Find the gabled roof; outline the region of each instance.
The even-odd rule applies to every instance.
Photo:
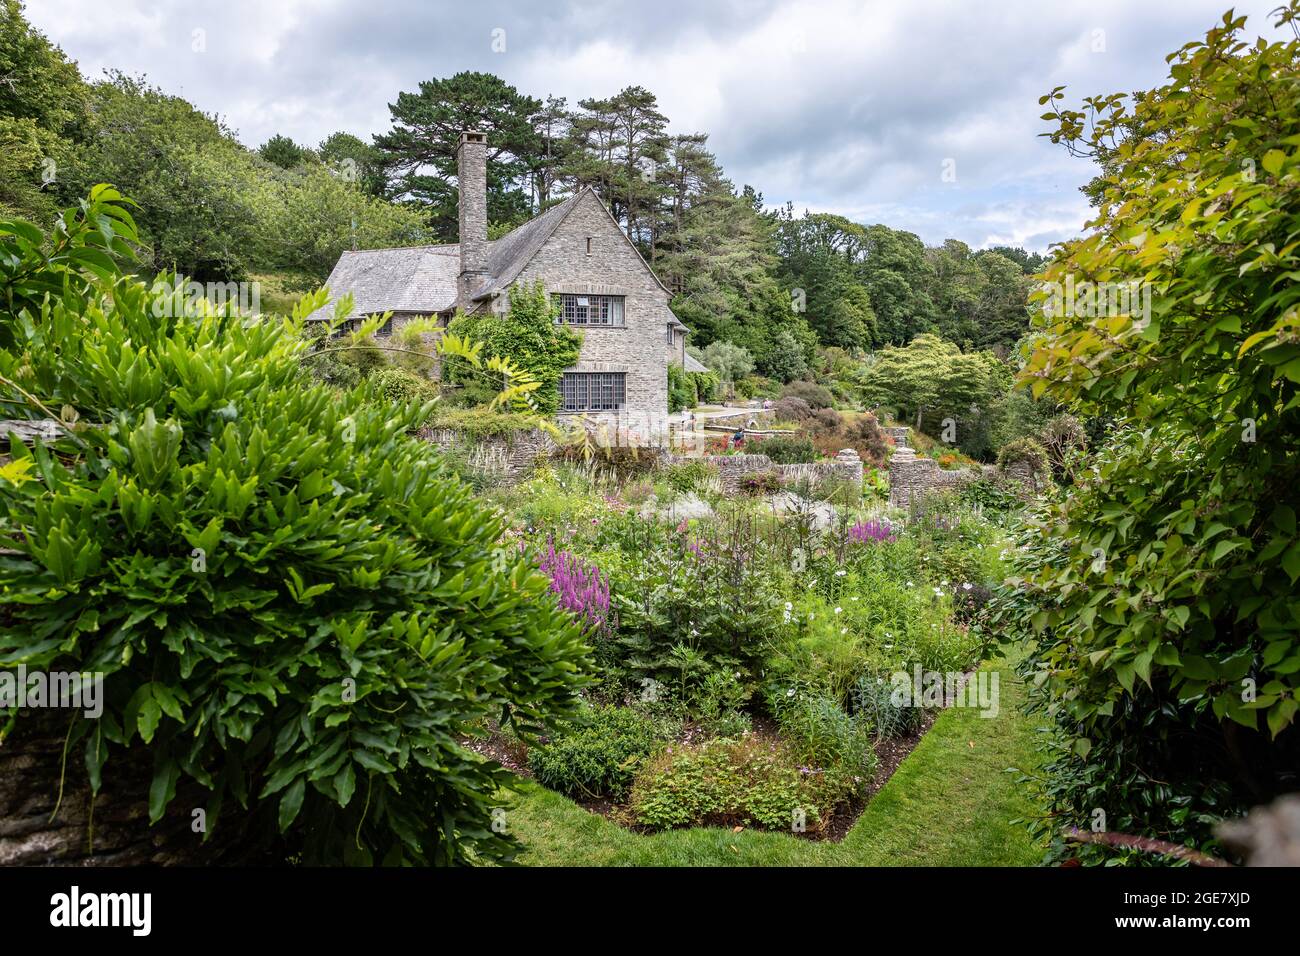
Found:
[[[354,316],[393,311],[429,315],[456,307],[457,283],[460,272],[459,244],[447,244],[344,252],[326,282],[332,294],[329,303],[308,318],[325,320],[333,316],[334,301],[349,291],[355,299]],[[670,295],[591,186],[587,186],[501,237],[487,243],[487,277],[470,297],[478,301],[507,290],[588,191],[592,194],[619,234],[636,253],[661,289]]]
[[[551,207],[499,239],[489,243],[487,262],[488,280],[482,287],[473,293],[473,298],[479,299],[504,290],[515,280],[567,216],[586,190],[581,190],[573,196]]]
[[[334,302],[343,294],[351,292],[355,298],[354,316],[390,311],[432,314],[454,306],[460,265],[458,244],[355,251],[345,251],[332,271],[326,283],[332,294],[330,302],[311,318],[332,318]]]
[[[709,371],[707,367],[688,353],[684,357],[683,367],[686,372],[704,372]]]

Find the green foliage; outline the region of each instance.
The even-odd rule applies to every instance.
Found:
[[[522,94],[493,74],[464,71],[448,78],[422,81],[416,91],[401,91],[389,106],[392,130],[375,137],[389,197],[422,206],[432,231],[442,241],[456,241],[458,217],[456,175],[456,149],[461,132],[470,128],[486,133],[494,155],[488,167],[487,195],[489,220],[493,222],[520,222],[528,217],[529,200],[523,187],[529,170],[545,145],[530,121],[542,107],[541,100]]]
[[[479,407],[466,409],[448,407],[440,402],[427,422],[429,427],[454,431],[469,441],[474,441],[495,438],[509,438],[535,431],[539,425],[533,418],[515,413]]]
[[[0,130],[0,217],[24,216],[47,223],[56,213],[55,194],[78,142],[85,137],[90,120],[88,91],[75,64],[24,19],[19,0],[4,0],[0,7]]]
[[[702,352],[701,360],[708,369],[717,375],[723,384],[733,386],[752,372],[754,368],[753,357],[747,349],[729,342],[719,341],[711,344]]]
[[[1089,98],[1082,110],[1062,108],[1059,88],[1043,97],[1055,125],[1050,138],[1098,160],[1102,172],[1088,189],[1099,204],[1090,234],[1065,244],[1043,276],[1048,283],[1147,282],[1150,312],[1140,298],[1127,309],[1058,308],[1043,316],[1022,382],[1082,415],[1111,418],[1120,426],[1066,499],[1047,508],[1019,577],[1033,600],[1018,619],[1034,626],[1042,704],[1056,715],[1064,748],[1053,765],[1052,807],[1064,823],[1085,823],[1084,793],[1105,792],[1110,824],[1203,847],[1210,845],[1209,820],[1295,786],[1285,770],[1300,764],[1300,735],[1295,728],[1300,682],[1300,549],[1296,520],[1300,482],[1300,286],[1293,280],[1300,261],[1295,241],[1300,208],[1300,39],[1249,44],[1239,36],[1246,20],[1229,12],[1213,30],[1170,57],[1170,78],[1161,86],[1131,99],[1123,94]],[[1289,2],[1278,17],[1294,29],[1300,7]]]
[[[783,435],[773,435],[753,442],[747,450],[753,453],[767,455],[774,464],[785,464],[808,463],[816,461],[817,453],[810,438],[802,435],[787,436]]]
[[[715,466],[701,459],[689,459],[675,462],[663,468],[660,473],[666,485],[676,494],[682,494],[701,491],[717,479],[718,472]]]
[[[815,767],[835,767],[869,780],[874,774],[877,761],[867,725],[845,711],[836,700],[821,695],[804,693],[792,698],[777,694],[772,700],[780,729],[792,752],[804,765]]]
[[[814,831],[826,825],[835,807],[860,794],[864,782],[843,771],[798,767],[796,757],[781,747],[766,744],[755,736],[736,740],[718,738],[696,745],[667,748],[639,772],[631,794],[630,811],[639,824],[657,829],[686,826],[752,826],[789,832],[799,823]]]
[[[314,162],[284,170],[277,168],[261,171],[254,258],[259,266],[279,270],[296,278],[296,288],[311,289],[324,282],[344,251],[420,244],[429,238],[418,211],[370,196],[360,186],[351,167],[337,168]]]
[[[794,398],[803,400],[813,409],[833,408],[834,400],[829,390],[824,387],[813,382],[800,380],[788,383],[782,390],[781,395],[783,399]]]
[[[281,134],[275,134],[257,150],[259,156],[268,162],[285,170],[290,170],[316,157],[308,148],[299,145],[290,138]]]
[[[868,405],[885,407],[893,411],[898,418],[912,422],[916,428],[936,437],[943,432],[946,420],[954,423],[956,444],[971,457],[983,457],[992,450],[991,434],[996,424],[998,401],[1011,385],[1012,371],[990,352],[964,353],[954,344],[931,334],[916,336],[905,348],[887,348],[880,351],[862,375],[862,390]]]
[[[916,702],[902,702],[895,693],[891,675],[877,675],[863,674],[852,689],[852,702],[855,716],[878,738],[891,739],[911,735],[919,730],[925,715],[925,709]]]
[[[561,306],[558,299],[551,299],[540,281],[531,285],[521,284],[512,286],[509,293],[509,312],[503,316],[488,313],[458,314],[447,329],[451,334],[469,338],[482,345],[486,356],[510,361],[536,379],[538,387],[531,397],[537,412],[544,415],[554,414],[560,401],[558,386],[564,370],[577,362],[582,340],[581,335],[568,326],[558,323]],[[465,378],[462,367],[454,362],[443,366],[454,382]]]
[[[568,795],[591,798],[603,796],[626,797],[640,764],[675,736],[676,728],[664,720],[651,717],[629,708],[598,704],[584,712],[573,725],[560,731],[545,744],[531,747],[528,754],[529,769],[537,780],[546,786]]]
[[[684,677],[678,645],[687,645],[703,665],[729,666],[749,676],[763,651],[763,642],[779,624],[777,585],[764,561],[760,530],[753,521],[741,518],[692,530],[625,515],[599,523],[598,540],[600,550],[620,555],[609,563],[612,597],[621,624],[614,639],[624,673],[617,676],[637,686],[646,678],[667,684]]]
[[[1030,438],[1021,438],[1006,445],[998,451],[998,468],[1005,470],[1016,467],[1027,468],[1035,480],[1049,476],[1051,472],[1046,451],[1040,443]]]
[[[404,369],[392,367],[378,372],[370,378],[371,387],[388,402],[397,405],[403,406],[413,403],[420,405],[436,400],[439,394],[437,385],[429,380]]]
[[[498,546],[505,522],[443,471],[431,445],[405,437],[418,411],[374,407],[361,390],[343,394],[313,382],[304,368],[303,316],[324,304],[324,292],[303,301],[289,320],[250,320],[201,303],[171,315],[150,287],[115,273],[104,252],[134,237],[132,218],[114,190],[97,188],[82,208],[68,212],[50,240],[25,223],[0,224],[0,397],[16,412],[39,418],[64,407],[66,434],[51,445],[9,446],[15,460],[30,461],[41,481],[0,480],[4,509],[0,665],[104,673],[105,712],[99,721],[77,716],[68,726],[69,774],[84,765],[93,793],[110,784],[126,749],[146,748],[153,758],[150,819],[161,820],[184,777],[209,790],[208,834],[237,812],[309,863],[449,863],[509,859],[515,842],[489,825],[504,772],[458,742],[471,723],[493,717],[529,736],[572,713],[589,653],[572,618],[556,607],[546,580],[518,552]],[[7,732],[25,726],[20,710],[8,717]]]

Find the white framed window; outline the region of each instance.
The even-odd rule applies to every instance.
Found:
[[[609,326],[622,327],[624,323],[624,296],[566,294],[560,294],[561,304],[561,322],[565,324],[584,326]]]

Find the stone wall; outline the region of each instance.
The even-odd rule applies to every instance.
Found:
[[[775,420],[775,414],[771,409],[750,408],[736,410],[734,414],[725,414],[711,415],[697,419],[700,427],[721,426],[731,429],[738,427],[747,427],[752,420],[758,426],[770,424]]]
[[[482,474],[487,482],[493,484],[515,484],[530,476],[539,457],[552,455],[559,448],[551,435],[539,429],[504,436],[484,438],[472,437],[453,430],[425,428],[418,433],[421,437],[445,449],[457,448],[467,453],[470,466]]]
[[[895,439],[897,446],[888,463],[890,490],[889,502],[891,506],[906,509],[922,499],[927,492],[933,490],[959,487],[974,480],[997,473],[996,466],[983,466],[980,471],[965,469],[948,471],[941,469],[934,459],[916,457],[914,450],[907,444],[911,429],[903,427],[885,429]]]
[[[829,479],[852,481],[862,481],[862,464],[860,460],[841,459],[803,464],[776,464],[765,454],[739,454],[734,455],[705,455],[697,458],[674,456],[670,461],[704,461],[716,467],[724,489],[730,493],[739,490],[741,481],[746,475],[773,472],[786,484],[806,481],[814,484]]]

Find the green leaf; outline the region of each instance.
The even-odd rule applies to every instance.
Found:
[[[306,779],[300,776],[291,784],[282,796],[279,807],[279,831],[284,833],[297,817],[301,809],[306,789]]]

